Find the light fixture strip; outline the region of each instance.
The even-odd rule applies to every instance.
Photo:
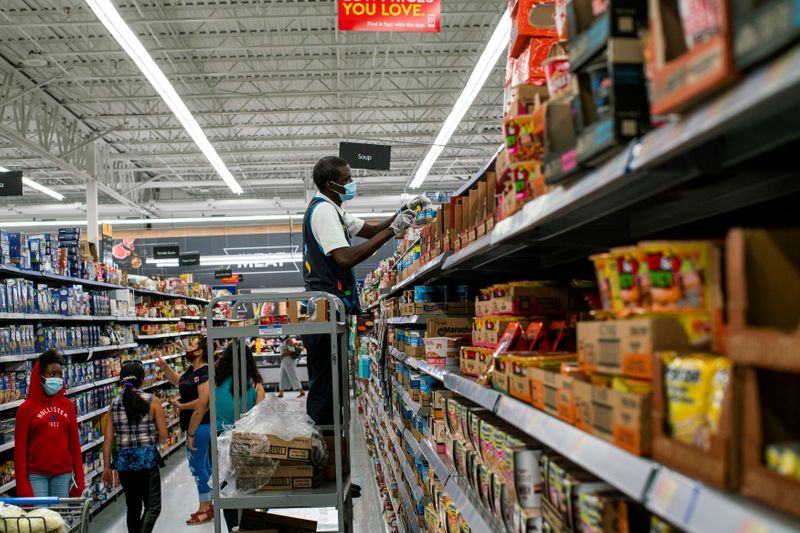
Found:
[[[418,188],[422,185],[436,161],[439,157],[455,132],[463,118],[482,89],[498,60],[507,46],[510,38],[511,20],[510,11],[506,10],[499,22],[477,63],[464,89],[455,104],[453,109],[443,125],[432,146],[420,165],[410,185],[411,188]]]
[[[57,201],[61,201],[64,199],[64,195],[37,182],[29,178],[22,176],[22,184],[43,193],[57,200]],[[0,166],[0,172],[10,172],[11,170],[4,167]]]
[[[123,19],[110,0],[85,0],[97,17],[139,68],[186,130],[190,136],[215,170],[235,194],[241,194],[243,190],[211,144],[195,119],[166,77],[128,25]]]

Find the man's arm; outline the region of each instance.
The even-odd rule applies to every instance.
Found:
[[[346,268],[351,268],[362,262],[373,254],[384,244],[391,239],[396,234],[388,226],[378,231],[374,235],[364,242],[354,246],[345,247],[332,250],[330,254],[339,265]],[[364,230],[361,230],[359,237]],[[392,216],[391,220],[395,219]]]
[[[388,229],[399,213],[395,213],[394,215],[380,222],[376,223],[365,222],[361,229],[357,234],[358,237],[369,239],[375,236],[382,231]]]

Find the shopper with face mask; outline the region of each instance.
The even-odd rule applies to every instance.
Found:
[[[73,402],[64,396],[66,389],[63,382],[61,356],[54,350],[48,350],[42,353],[33,367],[27,398],[18,409],[16,420],[14,457],[18,497],[80,497],[84,489],[84,469],[75,408]]]
[[[161,510],[161,482],[159,470],[163,463],[157,444],[164,442],[167,438],[167,426],[161,400],[154,395],[143,392],[140,387],[144,379],[144,370],[140,361],[124,363],[120,375],[123,392],[110,403],[110,414],[105,423],[103,450],[104,464],[102,479],[104,483],[111,484],[113,479],[112,469],[117,470],[125,496],[127,511],[128,532],[151,533]],[[116,448],[112,458],[112,444],[116,437]]]
[[[214,511],[210,481],[212,471],[209,453],[210,449],[210,416],[208,408],[209,394],[209,383],[207,341],[206,337],[202,336],[194,339],[186,350],[186,360],[191,366],[180,376],[170,368],[160,357],[155,358],[157,365],[164,371],[165,377],[168,381],[179,388],[180,396],[178,400],[172,402],[173,407],[180,412],[180,426],[187,436],[187,452],[190,470],[195,480],[199,499],[199,509],[186,521],[187,525],[196,525],[213,521]]]

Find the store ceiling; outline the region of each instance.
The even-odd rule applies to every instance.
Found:
[[[359,171],[359,209],[390,207],[403,192],[455,102],[506,6],[500,0],[442,0],[442,31],[438,34],[336,32],[335,0],[115,0],[116,6],[176,89],[245,192],[237,198],[213,170],[159,96],[82,0],[3,0],[0,17],[0,166],[23,170],[27,176],[67,196],[61,203],[26,188],[25,197],[0,206],[0,220],[85,216],[85,180],[96,175],[100,178],[100,217],[238,215],[303,209],[313,164],[322,156],[337,154],[339,140],[392,144],[391,172]],[[504,61],[500,61],[425,183],[424,190],[453,190],[496,151],[499,143]]]

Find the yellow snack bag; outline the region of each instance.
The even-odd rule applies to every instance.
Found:
[[[678,356],[666,365],[665,381],[668,409],[668,419],[673,438],[681,442],[707,450],[710,444],[708,418],[710,393],[716,370],[714,357],[707,354],[691,354],[684,356]]]
[[[714,361],[715,371],[709,396],[708,419],[709,428],[712,434],[718,434],[723,403],[728,390],[731,368],[730,361],[724,357],[716,357]]]

